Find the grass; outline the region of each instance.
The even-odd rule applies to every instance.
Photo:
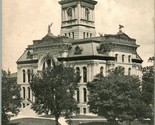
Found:
[[[42,119],[28,118],[21,118],[23,119],[12,120],[9,125],[55,125],[55,121],[51,120],[46,120],[48,119],[44,120],[46,119]]]
[[[97,121],[85,120],[73,120],[71,125],[106,125],[106,122],[101,121]]]
[[[23,119],[12,120],[10,124],[8,125],[55,125],[55,121],[51,120],[40,119],[30,118],[21,118]],[[72,120],[72,124],[70,125],[109,125],[107,122],[102,120],[103,121],[99,120],[93,120],[89,119],[91,120]],[[133,121],[131,125],[147,125],[149,124],[144,124],[137,121]],[[120,125],[128,125],[124,123],[122,124]]]
[[[97,116],[93,116],[81,115],[76,115],[78,116],[73,116],[74,119],[103,119],[103,117]]]

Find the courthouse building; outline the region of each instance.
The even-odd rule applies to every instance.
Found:
[[[65,63],[66,65],[70,65],[74,67],[76,71],[80,74],[81,78],[79,84],[79,88],[76,92],[75,97],[79,104],[80,114],[89,114],[89,108],[87,104],[88,100],[88,93],[86,83],[93,80],[95,75],[102,73],[103,75],[107,75],[107,71],[112,68],[119,66],[123,66],[126,75],[135,75],[142,76],[141,70],[141,66],[142,60],[137,52],[137,48],[140,46],[136,44],[136,39],[130,37],[121,30],[122,26],[120,26],[118,33],[114,34],[108,34],[104,35],[96,36],[95,23],[95,6],[98,2],[94,0],[60,0],[59,3],[61,7],[61,30],[59,36],[55,36],[51,33],[50,28],[51,26],[49,25],[47,34],[42,39],[38,40],[33,40],[32,45],[29,45],[21,56],[17,61],[17,82],[21,87],[21,97],[23,98],[22,107],[25,107],[35,100],[29,84],[31,79],[31,74],[41,71],[47,67],[52,65],[53,60],[56,59],[61,63]]]

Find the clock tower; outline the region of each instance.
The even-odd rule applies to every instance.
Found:
[[[66,36],[70,38],[77,39],[82,39],[86,38],[95,37],[96,33],[95,28],[95,15],[94,10],[95,12],[95,5],[98,3],[94,0],[62,0],[58,2],[61,6],[61,35]]]

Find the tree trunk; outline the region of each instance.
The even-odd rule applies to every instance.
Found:
[[[129,125],[131,125],[131,121],[129,119],[128,124]]]
[[[56,125],[59,125],[58,119],[60,118],[56,116],[55,115],[55,119]]]
[[[109,125],[118,125],[118,122],[115,120],[110,120],[109,123]]]

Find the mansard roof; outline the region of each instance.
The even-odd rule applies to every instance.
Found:
[[[33,59],[33,51],[34,50],[27,48],[21,56],[17,61],[17,65],[18,64],[22,62],[24,63],[27,62],[36,62],[36,59]]]
[[[95,42],[91,40],[92,41],[86,41],[88,40],[84,41],[81,41],[83,42],[79,41],[77,42],[72,44],[72,47],[70,51],[69,50],[69,55],[67,56],[71,57],[82,56],[95,55],[99,55],[97,51],[97,46],[101,45],[100,44],[100,43]]]
[[[33,56],[33,54],[37,48],[44,48],[48,47],[57,46],[59,49],[61,45],[62,46],[67,46],[68,52],[68,56],[65,58],[81,58],[79,59],[86,57],[90,58],[95,57],[109,58],[113,58],[114,57],[110,57],[108,53],[109,50],[117,51],[130,52],[136,53],[136,50],[138,46],[135,39],[129,37],[129,36],[122,32],[118,32],[117,34],[110,34],[102,36],[95,37],[82,39],[73,39],[63,36],[55,36],[51,33],[49,33],[46,35],[40,40],[35,40],[33,41],[33,45],[29,45],[28,47],[22,55],[18,60],[17,63],[21,63],[28,62],[34,63],[37,62],[38,59],[34,59]],[[139,58],[134,59],[134,61],[140,61],[142,60],[139,56]],[[108,46],[109,48],[109,49],[107,48]]]

